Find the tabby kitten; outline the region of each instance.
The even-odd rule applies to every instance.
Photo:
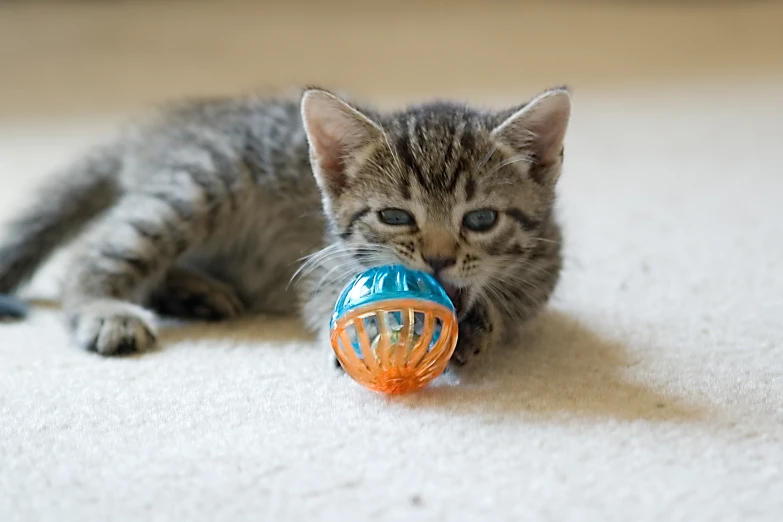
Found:
[[[232,318],[244,313],[301,313],[308,327],[325,337],[333,304],[344,283],[366,267],[393,262],[436,274],[459,311],[459,342],[452,360],[460,364],[497,343],[506,340],[549,299],[561,269],[560,232],[553,213],[556,183],[561,171],[564,138],[570,114],[570,95],[564,87],[545,91],[525,105],[498,112],[486,112],[451,103],[433,103],[385,114],[353,105],[324,90],[308,89],[299,101],[248,98],[193,101],[169,107],[113,143],[101,147],[45,185],[31,208],[11,222],[0,250],[0,293],[14,293],[61,244],[76,238],[75,256],[63,286],[63,306],[78,345],[105,355],[150,349],[156,340],[155,314],[214,320]],[[9,299],[0,302],[0,317],[18,313]]]

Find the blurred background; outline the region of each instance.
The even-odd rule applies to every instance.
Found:
[[[524,99],[546,86],[567,83],[578,93],[648,92],[688,85],[729,86],[765,83],[783,73],[783,2],[743,0],[727,1],[694,0],[668,1],[617,0],[481,1],[372,0],[202,1],[65,1],[0,1],[0,118],[130,111],[153,102],[183,96],[274,89],[310,84],[345,90],[387,104],[434,96],[453,97],[493,104]]]

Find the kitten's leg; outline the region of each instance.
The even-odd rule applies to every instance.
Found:
[[[559,229],[553,224],[542,233],[542,240],[530,260],[517,266],[509,275],[509,279],[522,282],[504,288],[502,298],[508,302],[493,301],[486,299],[479,300],[460,322],[458,343],[452,360],[458,364],[465,364],[473,357],[500,343],[516,342],[521,325],[530,320],[538,314],[552,293],[558,280],[562,264],[560,249],[561,238]]]
[[[160,314],[181,318],[211,320],[224,320],[234,318],[242,314],[245,307],[237,295],[236,291],[228,285],[209,276],[189,268],[177,265],[169,270],[160,284],[156,286],[149,299],[150,306]]]
[[[486,302],[478,300],[459,322],[459,335],[456,347],[451,361],[460,366],[467,364],[471,359],[493,347],[501,336],[502,322],[493,308]]]
[[[183,252],[203,241],[209,230],[205,223],[205,214],[216,208],[203,205],[203,201],[195,197],[191,202],[162,194],[132,194],[124,196],[85,236],[80,255],[76,258],[64,289],[63,303],[77,342],[83,348],[103,354],[146,350],[155,343],[155,326],[153,313],[134,303],[145,300],[146,295],[171,267]]]

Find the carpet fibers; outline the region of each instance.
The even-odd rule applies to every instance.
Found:
[[[783,84],[774,83],[739,89],[689,89],[652,93],[634,91],[577,95],[561,188],[560,210],[565,228],[567,260],[563,280],[547,312],[526,327],[522,344],[497,350],[466,373],[448,375],[420,394],[390,399],[366,392],[346,378],[324,373],[323,358],[295,320],[247,319],[234,324],[167,327],[159,350],[140,357],[102,358],[71,347],[55,303],[57,280],[65,276],[61,257],[48,265],[24,295],[35,303],[28,321],[0,325],[0,520],[7,522],[38,520],[276,520],[531,520],[644,521],[783,520],[783,154]],[[8,218],[54,168],[104,136],[117,119],[23,122],[0,123],[0,222]]]

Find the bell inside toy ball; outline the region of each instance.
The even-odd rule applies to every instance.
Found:
[[[444,290],[432,275],[397,265],[370,268],[352,280],[343,291],[337,301],[331,323],[331,344],[341,365],[352,378],[369,389],[388,394],[400,394],[415,391],[427,385],[444,371],[455,349],[458,333],[458,324],[453,304]]]

